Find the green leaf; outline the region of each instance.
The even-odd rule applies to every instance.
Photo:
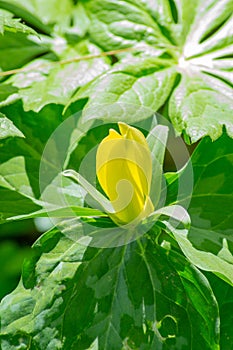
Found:
[[[58,222],[58,218],[78,217],[95,216],[107,216],[98,210],[86,207],[83,207],[84,203],[85,192],[82,187],[74,183],[69,179],[65,178],[60,174],[54,178],[52,182],[48,184],[42,193],[39,201],[33,200],[42,206],[42,209],[26,214],[16,216],[12,216],[7,220],[19,220],[31,218],[42,217],[48,217],[52,219],[56,218],[56,225]]]
[[[152,160],[152,176],[151,185],[150,198],[151,198],[155,208],[157,207],[159,202],[161,193],[162,184],[163,176],[163,166],[167,140],[168,136],[168,127],[161,125],[156,125],[150,132],[146,138],[148,145],[150,149]]]
[[[231,0],[224,0],[220,2],[215,0],[211,0],[207,2],[201,2],[183,48],[183,53],[179,60],[179,70],[182,76],[179,84],[175,90],[169,102],[169,116],[174,126],[178,133],[184,132],[195,142],[204,136],[209,135],[214,140],[221,136],[222,132],[222,127],[225,126],[230,137],[233,137],[232,111],[233,107],[232,90],[233,77],[232,70],[232,63],[227,57],[232,55],[233,51],[233,18],[232,14],[233,8]]]
[[[70,0],[66,0],[62,1],[54,0],[47,1],[43,0],[35,1],[31,0],[27,0],[23,2],[19,0],[10,0],[6,1],[0,1],[0,7],[12,12],[40,30],[49,35],[51,31],[49,24],[53,25],[57,23],[61,29],[62,28],[68,26],[71,12],[73,8],[72,1]]]
[[[0,165],[0,190],[2,197],[3,205],[0,211],[1,221],[5,219],[10,220],[19,220],[40,217],[61,218],[80,216],[82,217],[89,216],[105,216],[103,213],[95,209],[87,208],[83,208],[84,193],[80,186],[74,184],[66,178],[61,185],[61,180],[57,177],[46,187],[41,196],[40,200],[37,200],[30,185],[25,166],[25,158],[22,156],[18,156],[10,159]],[[15,206],[11,206],[6,199],[7,195],[11,198],[12,194],[19,198],[21,196],[25,203],[28,203],[28,208],[23,206],[22,209],[17,209],[17,202]],[[27,202],[26,197],[31,201]],[[17,192],[14,194],[11,192]],[[11,191],[6,191],[7,189]]]
[[[232,116],[232,56],[233,50],[232,1],[228,0],[159,0],[155,1],[139,0],[86,0],[82,1],[0,0],[0,7],[11,12],[7,17],[8,25],[4,36],[0,36],[0,70],[25,69],[0,83],[1,120],[7,125],[7,135],[0,128],[0,222],[44,216],[54,217],[57,227],[46,233],[34,244],[32,257],[25,261],[21,283],[16,290],[5,298],[0,306],[1,322],[1,346],[2,350],[23,349],[89,349],[102,350],[200,349],[229,350],[232,344],[232,297],[233,233],[232,228],[233,198],[232,175],[233,171],[232,144],[233,131]],[[163,207],[160,198],[155,198],[159,209],[147,221],[159,219],[152,229],[138,241],[116,248],[97,248],[86,246],[91,239],[101,238],[104,246],[112,239],[105,235],[117,228],[99,210],[83,207],[85,192],[80,187],[58,173],[68,167],[79,171],[89,181],[93,176],[91,167],[78,168],[86,154],[99,142],[110,123],[121,120],[131,123],[146,121],[157,110],[166,112],[177,132],[193,142],[208,134],[213,141],[205,137],[193,154],[191,162],[177,173],[168,175],[167,207]],[[167,131],[164,126],[155,126],[157,137],[152,133],[147,136],[153,159],[153,189],[162,188],[164,196],[162,169]],[[67,116],[86,104],[81,117],[71,122],[69,130],[61,135],[61,139],[51,138],[52,153],[46,154],[41,173],[40,162],[48,139]],[[7,285],[4,265],[18,264],[16,250],[6,249],[1,245],[2,284]],[[206,278],[196,267],[213,272],[228,284],[216,278],[215,283],[210,279],[217,301]],[[24,30],[23,22],[41,33],[40,39],[17,30]],[[84,56],[101,55],[103,50],[115,50],[129,48],[123,52],[105,53],[101,57],[84,60]],[[192,194],[185,190],[192,184],[192,176],[188,177],[192,164],[194,172],[194,189]],[[189,217],[184,209],[190,203],[188,209],[192,222],[191,230],[187,231]],[[63,106],[72,104],[70,110],[63,116]],[[117,241],[123,242],[130,233],[124,232],[125,236],[117,237]],[[11,14],[16,18],[22,18],[22,23],[12,19]],[[87,136],[83,136],[87,128],[92,128]],[[179,186],[179,181],[185,181],[184,186]],[[94,129],[100,119],[100,128]],[[111,53],[110,59],[102,58]],[[59,221],[65,217],[72,219]]]
[[[146,118],[150,116],[152,112],[157,110],[163,105],[170,93],[175,81],[176,73],[174,69],[169,67],[169,63],[159,61],[155,58],[143,58],[145,59],[133,58],[135,59],[125,60],[123,63],[115,65],[113,69],[97,78],[91,83],[80,89],[74,96],[70,102],[75,102],[76,100],[89,97],[89,101],[85,107],[85,111],[82,117],[85,122],[94,118],[98,118],[107,122],[122,121],[132,123]]]
[[[68,46],[64,40],[63,44],[65,48],[58,58],[62,61],[68,59],[69,63],[61,64],[44,59],[35,60],[23,68],[27,71],[15,75],[10,81],[14,86],[19,88],[19,97],[21,97],[23,101],[25,111],[34,110],[32,111],[38,112],[46,105],[51,103],[62,104],[67,104],[75,91],[81,86],[85,85],[94,78],[102,73],[109,68],[108,59],[103,57],[88,59],[82,58],[82,56],[100,54],[101,52],[98,47],[97,47],[86,40],[80,42],[74,46]],[[80,60],[76,58],[80,56]]]
[[[1,216],[1,220],[6,220],[9,216],[24,215],[39,210],[42,203],[38,201],[41,193],[39,186],[39,171],[41,158],[44,147],[50,135],[59,124],[61,120],[61,115],[62,109],[55,106],[49,106],[40,113],[36,114],[32,112],[28,113],[24,112],[19,102],[15,104],[4,108],[5,114],[11,117],[14,124],[24,135],[24,138],[12,137],[0,140],[0,161],[1,165],[0,176],[1,180],[0,196],[1,204],[0,208]],[[47,185],[52,182],[49,172],[47,175]],[[78,201],[72,205],[81,205]],[[52,159],[50,159],[49,165],[52,166]]]
[[[233,18],[232,14],[233,8],[232,1],[230,0],[216,1],[218,0],[209,0],[205,2],[200,2],[199,7],[197,10],[196,15],[186,40],[186,44],[184,46],[184,56],[188,58],[195,57],[201,55],[205,55],[210,52],[221,50],[230,46],[232,47],[233,42],[232,37],[233,32],[232,29]],[[218,52],[213,53],[218,57]]]
[[[195,142],[204,136],[209,135],[213,141],[221,136],[223,126],[225,126],[229,136],[233,138],[233,120],[232,116],[233,110],[233,105],[232,90],[228,84],[218,82],[218,78],[211,78],[205,74],[198,75],[193,74],[192,77],[183,73],[180,84],[177,87],[172,95],[169,104],[169,112],[170,118],[176,130],[180,133],[184,130],[191,138],[192,142]]]
[[[231,253],[228,248],[227,244],[226,242],[225,246],[223,242],[223,247],[226,251],[219,251],[223,253],[220,256],[220,252],[217,257],[211,253],[198,250],[192,244],[188,238],[188,230],[186,229],[182,230],[176,229],[171,225],[165,222],[164,222],[167,228],[167,231],[173,234],[181,249],[185,255],[193,264],[201,269],[208,271],[213,272],[233,286],[233,279],[232,275],[233,269],[233,257]],[[227,258],[229,255],[231,260],[226,259],[226,253],[227,251]]]
[[[16,138],[3,141],[0,150],[0,158],[2,163],[17,156],[23,156],[25,159],[25,165],[30,183],[34,193],[35,193],[37,198],[39,194],[39,166],[44,147],[51,134],[60,123],[62,119],[61,113],[63,108],[56,106],[49,106],[45,108],[41,112],[37,114],[33,112],[24,112],[21,102],[16,103],[6,107],[2,110],[8,118],[10,118],[16,127],[24,134],[25,138],[23,139]]]
[[[42,217],[57,218],[67,218],[71,217],[74,218],[75,216],[80,217],[102,216],[105,217],[106,215],[100,211],[99,210],[90,208],[73,206],[61,207],[59,208],[50,206],[50,209],[42,209],[32,213],[23,215],[13,216],[8,219],[8,220],[12,221],[13,220],[22,220],[32,218]],[[51,204],[49,203],[43,203],[42,201],[41,205],[47,206]]]
[[[23,280],[15,291],[3,299],[0,310],[2,322],[1,340],[3,350],[10,349],[11,346],[28,346],[40,349],[60,349],[64,348],[75,349],[127,349],[129,346],[134,349],[169,348],[179,349],[184,343],[189,349],[219,349],[218,342],[219,331],[218,326],[218,311],[215,299],[206,278],[180,255],[156,246],[146,239],[119,248],[105,249],[87,248],[77,243],[78,229],[75,236],[70,235],[68,231],[62,233],[54,229],[43,235],[34,245],[34,257],[26,262],[24,266]]]
[[[121,2],[106,0],[102,1],[98,0],[89,0],[84,3],[90,18],[90,34],[97,43],[106,50],[110,50],[127,47],[134,46],[140,43],[153,46],[160,45],[167,45],[171,44],[169,40],[163,34],[158,24],[154,20],[141,3],[143,2],[139,1],[139,3],[132,1],[121,1]]]
[[[59,124],[61,119],[61,109],[49,106],[37,114],[32,112],[28,113],[23,112],[21,104],[15,104],[4,109],[9,115],[14,116],[14,121],[19,128],[24,131],[26,137],[22,140],[16,139],[3,140],[0,149],[0,157],[1,161],[0,168],[0,196],[3,204],[0,211],[1,215],[1,221],[8,220],[15,220],[46,216],[58,218],[93,215],[91,216],[103,215],[103,213],[93,209],[83,208],[83,203],[85,194],[82,188],[60,174],[63,164],[67,155],[67,150],[73,130],[74,123],[69,124],[63,137],[63,144],[59,138],[56,149],[52,143],[52,158],[50,153],[48,159],[45,157],[41,158],[44,151],[44,147],[50,135]],[[22,202],[21,206],[15,202],[12,206],[9,201],[14,199]],[[27,121],[23,122],[26,115]]]
[[[25,166],[25,158],[21,156],[10,158],[10,159],[0,164],[0,200],[2,204],[0,207],[0,222],[4,222],[8,218],[12,216],[25,214],[25,215],[29,212],[34,211],[40,209],[39,203],[35,199],[28,177]]]
[[[99,1],[89,0],[84,3],[89,13],[91,21],[91,35],[95,41],[104,45],[108,49],[119,47],[135,45],[139,43],[147,44],[152,46],[171,47],[176,43],[179,51],[186,38],[195,17],[200,10],[199,7],[200,2],[197,0],[190,1],[186,0],[179,0],[169,1],[159,0],[155,2],[142,0],[136,1],[129,1],[125,0],[120,2],[107,0],[101,2]]]
[[[83,38],[86,34],[90,25],[90,22],[82,2],[78,2],[75,6],[72,12],[72,14],[73,26],[69,28],[66,29],[66,32],[78,35],[78,36]]]
[[[32,41],[28,39],[26,33],[14,33],[7,31],[4,35],[0,37],[0,69],[4,71],[13,69],[18,68],[25,64],[37,56],[47,52],[48,48],[43,45],[39,45]]]
[[[5,101],[9,98],[8,97],[16,95],[16,94],[18,90],[17,88],[12,86],[13,85],[7,84],[0,84],[0,106],[2,105],[1,101]]]
[[[32,34],[37,35],[37,34],[33,29],[22,23],[20,23],[20,19],[14,19],[7,17],[0,16],[0,34],[3,34],[5,30],[8,31],[14,32],[15,33],[20,32],[28,34]]]
[[[20,278],[23,261],[26,257],[29,258],[30,256],[30,248],[24,247],[20,249],[17,243],[13,241],[6,240],[0,243],[0,263],[1,267],[0,284],[0,300],[7,294],[13,291],[16,287]]]
[[[12,217],[18,215],[25,215],[28,213],[39,210],[41,208],[39,205],[35,204],[33,200],[20,194],[15,191],[12,191],[8,189],[0,187],[0,222],[1,224],[5,222],[10,217]]]
[[[14,136],[20,137],[24,137],[23,133],[18,129],[15,127],[11,120],[8,119],[4,114],[0,113],[0,139],[3,139],[9,137],[16,137]],[[1,168],[1,164],[0,166]]]
[[[34,197],[33,192],[28,179],[25,167],[25,161],[24,157],[20,156],[18,156],[10,159],[0,165],[0,184],[1,186],[17,192],[28,197]]]
[[[117,52],[112,61],[120,61],[97,79],[91,80],[107,70],[110,65],[102,58],[77,62],[69,62],[63,66],[53,65],[50,59],[42,62],[46,63],[44,69],[36,68],[40,72],[25,72],[12,79],[14,85],[20,88],[20,93],[6,99],[5,104],[20,97],[24,100],[24,109],[38,111],[49,103],[53,103],[69,105],[83,98],[89,98],[84,115],[84,121],[90,120],[95,115],[105,121],[109,120],[109,115],[113,115],[113,121],[117,121],[124,111],[126,122],[130,122],[131,117],[137,120],[147,118],[146,108],[156,111],[161,107],[169,112],[169,116],[178,134],[183,132],[194,142],[207,134],[214,140],[221,136],[223,125],[232,138],[232,84],[233,80],[231,56],[233,52],[232,0],[208,0],[207,2],[182,0],[149,2],[142,0],[137,2],[133,1],[87,0],[74,6],[69,0],[61,4],[56,0],[51,2],[27,0],[22,7],[22,3],[0,1],[1,6],[16,14],[22,13],[30,20],[30,12],[34,22],[38,13],[45,23],[53,25],[56,33],[53,39],[47,37],[28,50],[32,42],[25,44],[19,33],[15,36],[14,51],[21,40],[20,49],[13,52],[14,60],[8,61],[12,49],[6,46],[13,40],[7,32],[6,41],[3,36],[3,53],[0,57],[0,65],[3,70],[20,67],[38,55],[50,50],[56,54],[52,59],[67,59],[102,51],[98,48],[109,50],[132,48],[130,52]],[[86,44],[80,42],[80,37],[84,38],[87,32],[91,33]],[[63,52],[65,45],[64,33],[69,43],[67,50]],[[28,66],[34,70],[38,62],[34,61]],[[180,81],[175,79],[178,74],[182,75]],[[177,87],[172,95],[174,83]],[[86,54],[82,49],[86,45]],[[22,79],[27,82],[23,86]]]
[[[151,59],[151,63],[156,57],[165,63],[167,59],[170,63],[171,70],[176,70],[181,76],[180,83],[177,79],[175,93],[170,97],[174,83],[168,86],[168,94],[164,100],[157,92],[157,86],[148,81],[144,84],[140,84],[140,89],[136,88],[136,97],[134,90],[134,86],[129,77],[122,74],[113,74],[103,75],[100,81],[96,80],[78,93],[81,96],[90,97],[87,107],[91,107],[90,114],[98,114],[97,98],[102,108],[107,109],[103,114],[114,114],[111,107],[103,104],[114,103],[114,94],[129,105],[124,107],[126,115],[135,115],[132,104],[138,105],[139,98],[145,107],[149,107],[155,111],[163,105],[168,103],[169,116],[178,135],[183,132],[190,137],[193,143],[207,134],[214,140],[222,135],[222,126],[226,126],[228,134],[232,137],[232,86],[233,78],[231,57],[233,53],[233,13],[232,0],[224,0],[220,2],[216,0],[211,0],[204,2],[182,0],[149,2],[142,0],[136,2],[132,0],[119,2],[106,0],[102,1],[86,0],[85,5],[91,21],[90,30],[91,36],[96,43],[108,50],[130,47],[135,47],[134,52],[121,54],[116,57],[123,58],[123,64],[127,64],[127,60],[133,63],[136,57],[140,56],[140,62]],[[127,90],[127,99],[120,96],[126,91],[114,91],[113,85],[119,89],[124,85]],[[148,103],[153,94],[156,102],[161,100],[162,104]],[[144,81],[149,80],[148,73],[144,72],[143,77]],[[158,78],[151,75],[154,83]],[[158,90],[164,91],[163,83]],[[131,84],[133,92],[128,91]],[[109,89],[102,89],[107,85]]]
[[[220,313],[220,346],[221,350],[227,350],[233,346],[233,339],[232,328],[233,316],[231,311],[233,306],[233,288],[228,284],[218,278],[212,274],[206,274],[218,302]]]
[[[37,29],[37,30],[46,34],[50,34],[51,30],[50,27],[42,23],[42,22],[39,18],[28,11],[27,11],[25,7],[22,7],[22,3],[21,1],[18,7],[17,2],[17,0],[16,1],[12,0],[8,1],[2,0],[0,2],[0,8],[5,10],[8,12],[12,13],[15,17],[22,18],[22,20],[26,22],[31,26]],[[25,0],[24,3],[25,5]]]
[[[189,172],[188,165],[180,172],[178,178],[175,173],[172,181],[171,173],[169,176],[169,181],[167,203],[172,203],[176,202],[182,205],[186,205],[187,201],[191,199],[188,210],[191,218],[191,228],[188,234],[186,231],[177,238],[183,246],[186,256],[195,264],[204,270],[216,272],[214,273],[232,283],[233,269],[233,232],[232,227],[233,199],[233,186],[232,182],[233,164],[233,158],[232,154],[233,144],[233,140],[225,134],[213,144],[209,138],[204,138],[193,154],[191,159],[194,175],[194,186],[191,198],[188,198],[191,194],[184,191],[178,199],[176,199],[179,182],[185,181],[189,181],[187,175]]]
[[[159,0],[154,2],[142,0],[140,2],[143,7],[149,12],[151,16],[154,20],[159,26],[164,35],[169,36],[170,41],[178,46],[182,46],[184,42],[189,31],[196,14],[199,2],[198,0],[189,1],[185,0],[180,1],[180,0],[169,1]]]
[[[172,220],[173,219],[180,224],[181,224],[187,229],[191,228],[190,227],[190,219],[189,215],[185,209],[181,206],[177,205],[171,205],[161,208],[160,208],[155,211],[146,219],[145,218],[145,222],[155,221],[155,219],[160,217],[161,216],[165,216]],[[167,223],[165,220],[164,222],[167,224]]]

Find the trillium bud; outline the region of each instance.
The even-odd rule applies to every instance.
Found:
[[[119,127],[120,133],[112,129],[109,130],[109,135],[103,139],[98,148],[96,158],[96,171],[99,183],[111,202],[116,213],[111,214],[113,221],[119,225],[126,224],[132,222],[138,223],[141,220],[153,212],[154,208],[149,196],[152,174],[152,163],[151,154],[146,140],[144,136],[139,130],[124,123],[118,123]]]

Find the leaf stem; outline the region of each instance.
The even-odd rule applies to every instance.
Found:
[[[79,56],[59,61],[53,61],[55,62],[50,61],[49,64],[53,63],[55,65],[62,65],[70,63],[75,62],[97,58],[109,56],[118,54],[119,53],[134,51],[136,50],[136,48],[130,47],[128,48],[120,49],[104,52],[102,52],[98,54],[91,54],[83,56]],[[34,71],[48,66],[48,64],[42,64],[42,65],[35,67],[26,67],[15,69],[14,69],[7,71],[0,72],[0,76],[6,76],[18,73],[22,73],[27,72]]]

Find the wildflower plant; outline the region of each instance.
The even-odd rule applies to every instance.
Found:
[[[232,51],[232,0],[155,1],[143,0],[50,0],[0,1],[0,224],[0,298],[0,348],[4,350],[56,350],[124,350],[128,349],[227,350],[233,348],[232,320],[233,250],[232,214],[233,210],[233,184]],[[41,234],[34,235],[37,223],[48,225]],[[174,167],[169,162],[169,157],[173,159]],[[32,247],[24,247],[26,241]]]

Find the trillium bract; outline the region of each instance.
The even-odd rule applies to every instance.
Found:
[[[120,133],[113,129],[109,129],[109,135],[102,140],[98,147],[96,158],[96,171],[99,183],[111,202],[116,213],[110,215],[114,222],[119,225],[134,222],[138,222],[153,212],[154,207],[149,196],[152,174],[152,163],[151,154],[146,140],[144,136],[139,130],[124,123],[118,123]]]

